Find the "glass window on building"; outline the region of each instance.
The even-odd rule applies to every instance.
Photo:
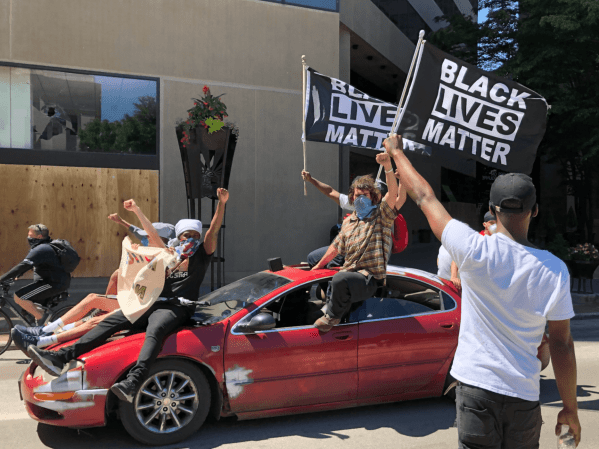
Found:
[[[372,0],[375,5],[410,39],[413,43],[417,43],[420,30],[424,30],[427,35],[431,30],[430,28],[411,5],[408,0]]]
[[[157,81],[153,80],[75,73],[33,68],[0,66],[0,148],[81,153],[101,153],[143,155],[157,155]]]
[[[338,6],[339,0],[263,0],[266,1],[280,3],[297,6],[301,6],[306,7],[331,11],[338,11]]]

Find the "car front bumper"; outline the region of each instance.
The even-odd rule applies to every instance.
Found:
[[[79,361],[73,361],[66,371],[59,377],[50,376],[33,363],[24,372],[19,380],[19,386],[21,397],[28,413],[33,419],[46,424],[65,427],[78,428],[104,426],[106,422],[105,412],[108,389],[97,389],[87,384],[84,364]]]

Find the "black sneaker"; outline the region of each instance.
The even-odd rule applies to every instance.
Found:
[[[135,383],[127,379],[124,380],[113,385],[110,389],[119,399],[127,402],[132,403],[138,389],[138,385]]]
[[[38,366],[51,375],[57,377],[61,375],[66,365],[56,353],[55,351],[49,351],[38,348],[35,346],[29,346],[27,349],[27,353]]]
[[[29,327],[18,324],[13,327],[18,330],[22,333],[39,337],[43,336],[47,336],[51,335],[51,333],[43,332],[43,327],[45,326],[37,326]]]
[[[39,337],[32,335],[20,332],[16,327],[11,330],[11,335],[14,343],[17,348],[28,356],[27,349],[30,345],[37,346],[39,341]]]

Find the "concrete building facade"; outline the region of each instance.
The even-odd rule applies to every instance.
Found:
[[[69,112],[59,113],[59,108],[40,94],[31,96],[39,99],[31,116],[10,115],[0,119],[0,166],[22,165],[75,166],[89,169],[89,177],[102,167],[131,170],[131,177],[144,170],[157,173],[157,214],[151,219],[174,223],[187,215],[185,187],[175,127],[206,85],[227,104],[229,118],[240,130],[229,186],[231,197],[227,208],[225,238],[226,283],[266,268],[266,258],[280,256],[287,264],[302,262],[310,250],[328,244],[329,229],[338,221],[339,211],[310,185],[305,197],[300,172],[303,167],[301,134],[302,90],[301,55],[306,55],[308,64],[323,73],[349,82],[373,96],[397,103],[415,47],[414,35],[420,22],[426,31],[435,30],[447,24],[435,21],[436,16],[453,13],[474,14],[470,0],[324,0],[316,1],[206,0],[65,0],[58,3],[48,0],[0,0],[0,70],[0,107],[27,96],[27,81],[15,83],[18,70],[65,72],[66,86],[88,86],[78,107],[97,115],[109,106],[105,93],[88,98],[105,77],[142,80],[156,85],[156,150],[150,154],[117,154],[82,153],[70,143],[90,119]],[[334,145],[307,143],[307,168],[313,176],[345,192],[353,176],[377,170],[373,152]],[[41,112],[44,131],[37,129],[30,139],[42,142],[36,147],[2,142],[3,130],[21,128]],[[426,239],[427,222],[413,204],[406,204],[405,211],[414,244]],[[64,134],[66,157],[56,156],[47,140],[51,120]],[[426,161],[413,161],[441,195],[441,167]],[[467,222],[476,207],[456,203],[450,207]],[[462,164],[447,168],[465,176],[474,177],[475,165]],[[92,225],[103,229],[114,225],[98,215]],[[95,272],[87,270],[85,276],[106,276],[111,270],[104,266]],[[122,189],[114,195],[115,205],[120,198],[139,191]],[[208,202],[203,205],[202,221],[210,222]],[[86,215],[95,214],[86,202],[78,208]],[[39,216],[20,217],[19,221],[43,222]],[[58,217],[52,229],[60,229],[63,224]],[[9,216],[2,225],[16,227]],[[21,192],[21,201],[36,201]],[[117,243],[108,252],[121,253]],[[18,86],[25,87],[21,98],[17,96]],[[87,196],[99,195],[97,185]],[[66,234],[78,226],[74,221]]]

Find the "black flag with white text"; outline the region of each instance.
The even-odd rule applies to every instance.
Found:
[[[306,134],[305,139],[309,141],[326,142],[380,150],[383,142],[391,130],[398,106],[369,96],[343,81],[323,75],[308,67],[307,73],[305,113],[304,117]],[[424,155],[430,155],[430,147],[412,142],[409,138],[403,141],[404,150]],[[405,114],[404,122],[409,120],[409,115]]]
[[[545,132],[548,106],[546,100],[535,92],[518,83],[482,70],[441,51],[425,42],[421,47],[415,73],[405,106],[405,112],[396,132],[411,140],[432,147],[432,156],[473,159],[485,165],[509,172],[531,173],[538,146]]]

